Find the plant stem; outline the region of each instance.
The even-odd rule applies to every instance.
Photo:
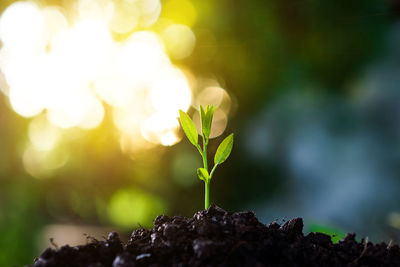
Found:
[[[208,139],[203,136],[203,150],[202,154],[204,169],[208,172],[207,152]],[[205,181],[205,209],[208,209],[210,205],[210,181],[208,180],[209,181]]]
[[[208,209],[210,205],[210,184],[208,180],[206,183],[205,181],[205,209]]]
[[[207,150],[208,140],[205,140],[204,135],[203,138],[203,152],[202,154],[204,168],[207,170],[208,173],[208,169],[207,154]]]
[[[209,176],[210,182],[211,180],[213,175],[215,171],[217,166],[219,165],[217,164],[215,164],[210,173]]]

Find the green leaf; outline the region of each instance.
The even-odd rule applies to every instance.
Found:
[[[216,152],[214,159],[214,164],[217,165],[218,165],[224,162],[229,156],[232,150],[233,144],[233,137],[234,137],[233,133],[232,133],[223,140],[219,146]]]
[[[190,117],[184,112],[181,110],[179,110],[180,116],[180,121],[183,129],[187,137],[192,144],[197,147],[198,143],[198,134],[194,123]]]
[[[207,182],[209,178],[209,175],[206,169],[204,168],[199,168],[198,167],[197,172],[199,179],[203,180],[203,181]]]
[[[208,106],[206,112],[206,117],[205,122],[206,128],[206,132],[205,134],[208,139],[211,133],[211,129],[213,117],[213,115],[215,111],[215,107],[211,105],[212,106]]]
[[[204,109],[200,104],[200,114],[201,130],[201,131],[204,136],[204,132],[205,124],[206,114]]]
[[[213,116],[215,109],[215,108],[212,104],[211,106],[207,105],[205,111],[201,105],[200,108],[201,124],[202,132],[203,136],[207,138],[208,139],[211,133],[211,128]]]

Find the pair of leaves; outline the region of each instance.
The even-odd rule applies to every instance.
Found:
[[[207,139],[208,139],[211,133],[211,127],[213,116],[215,109],[215,108],[212,104],[210,107],[208,104],[204,110],[202,106],[200,106],[200,107],[201,127],[203,136]]]
[[[180,118],[182,127],[187,137],[192,144],[197,147],[198,143],[198,134],[194,123],[191,119],[186,113],[181,110],[179,110]],[[215,109],[212,105],[211,106],[207,106],[204,110],[202,106],[200,106],[201,128],[202,133],[205,138],[208,139],[211,133],[211,128],[212,120]]]

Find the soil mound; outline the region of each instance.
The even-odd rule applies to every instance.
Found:
[[[336,244],[332,244],[330,237],[320,233],[313,233],[303,236],[303,222],[301,218],[293,219],[282,225],[274,222],[267,226],[259,222],[253,212],[243,212],[231,213],[213,205],[207,210],[199,211],[191,218],[177,216],[171,217],[161,215],[156,218],[153,230],[139,229],[133,232],[127,244],[122,244],[117,233],[111,232],[105,241],[94,240],[88,244],[74,247],[64,246],[56,250],[48,248],[37,258],[32,266],[39,267],[87,266],[92,267],[165,266],[315,266],[400,266],[400,249],[398,245],[389,246],[385,243],[375,244],[363,241],[360,243],[355,240],[355,234],[348,234],[345,239]]]

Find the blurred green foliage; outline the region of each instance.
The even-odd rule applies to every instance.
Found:
[[[337,243],[338,242],[346,236],[345,232],[334,227],[322,224],[311,224],[308,228],[309,232],[317,232],[326,234],[330,236],[333,243]]]

